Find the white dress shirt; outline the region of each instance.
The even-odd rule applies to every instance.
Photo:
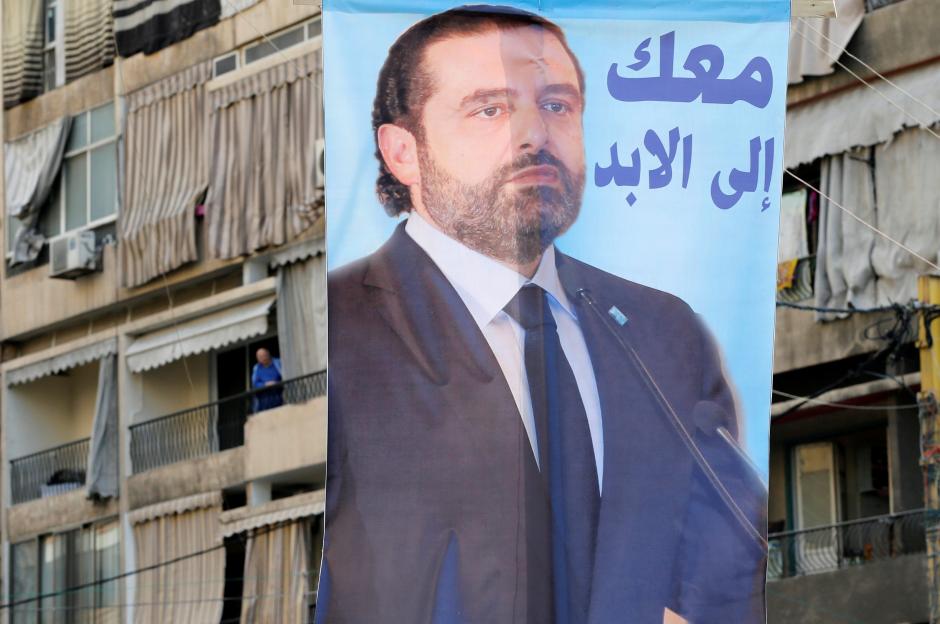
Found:
[[[530,283],[538,285],[548,293],[549,306],[556,322],[561,347],[572,369],[587,417],[592,441],[600,489],[603,481],[603,433],[600,404],[594,372],[575,309],[561,286],[556,269],[554,247],[550,246],[544,253],[537,271],[531,280],[497,261],[471,249],[441,232],[412,210],[406,224],[406,232],[432,259],[455,289],[481,330],[491,349],[510,388],[526,430],[537,462],[539,457],[538,444],[524,360],[524,329],[502,310],[522,287]]]

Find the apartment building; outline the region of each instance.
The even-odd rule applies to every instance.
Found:
[[[917,333],[918,314],[908,305],[917,295],[917,277],[932,268],[849,215],[848,211],[936,264],[940,247],[940,179],[940,142],[937,138],[940,104],[940,14],[933,0],[839,0],[838,20],[794,20],[791,43],[785,166],[819,193],[791,176],[785,181],[779,253],[778,290],[770,462],[770,552],[767,591],[770,623],[817,622],[913,623],[935,621],[930,614],[931,592],[926,542],[931,515],[925,512],[925,475],[921,468],[921,430],[917,396],[921,382]]]
[[[281,0],[169,0],[155,4],[120,0],[2,0],[3,27],[4,266],[0,276],[0,479],[3,601],[15,604],[0,613],[3,622],[312,622],[322,530],[326,448],[326,334],[320,14],[316,4]]]

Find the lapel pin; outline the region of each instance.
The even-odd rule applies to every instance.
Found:
[[[628,320],[627,316],[620,311],[616,306],[612,306],[608,311],[608,313],[621,327],[627,324]]]

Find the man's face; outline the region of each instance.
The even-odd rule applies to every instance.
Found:
[[[423,66],[431,81],[431,94],[421,114],[422,129],[417,138],[420,169],[420,202],[435,222],[447,233],[472,248],[496,259],[516,264],[532,263],[577,217],[584,185],[584,161],[581,96],[576,68],[560,41],[553,35],[536,26],[503,31],[497,30],[445,40],[427,47]]]
[[[271,358],[270,354],[267,350],[262,348],[257,350],[256,354],[256,358],[259,363],[263,366],[269,366],[271,362]]]

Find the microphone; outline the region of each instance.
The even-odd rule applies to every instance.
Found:
[[[575,292],[599,318],[602,324],[606,327],[638,373],[640,378],[671,426],[726,507],[749,538],[766,554],[768,550],[767,538],[751,517],[763,517],[765,513],[766,489],[756,472],[723,425],[727,420],[723,410],[715,403],[708,401],[699,402],[693,409],[693,421],[696,425],[696,437],[700,439],[714,462],[715,466],[706,457],[634,348],[613,323],[615,317],[620,326],[625,325],[629,320],[616,307],[612,308],[609,316],[599,309],[595,300],[587,289],[581,288]],[[732,490],[749,494],[741,500],[745,508],[752,512],[750,518],[729,490],[729,485]],[[760,487],[755,489],[755,478]],[[742,465],[748,469],[742,471]]]

